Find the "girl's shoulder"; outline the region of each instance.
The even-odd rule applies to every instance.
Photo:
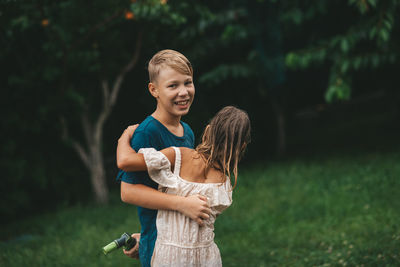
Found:
[[[202,156],[195,150],[190,148],[182,147],[180,148],[181,154],[181,177],[185,180],[192,182],[196,182],[200,184],[222,184],[226,182],[226,178],[222,171],[213,168],[207,169],[206,166],[206,162]]]
[[[179,150],[182,163],[190,164],[191,159],[195,158],[196,156],[196,151],[194,149],[186,147],[180,147],[178,148]]]
[[[195,150],[191,148],[185,147],[179,147],[179,149],[181,152],[182,156],[184,155],[193,154],[193,153]]]

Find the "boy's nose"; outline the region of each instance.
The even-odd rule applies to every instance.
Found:
[[[185,86],[181,86],[180,90],[179,91],[179,95],[187,95],[188,94],[188,90]]]

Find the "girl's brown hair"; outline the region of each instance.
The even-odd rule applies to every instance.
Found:
[[[235,179],[233,189],[236,185],[238,172],[238,163],[248,143],[250,143],[250,122],[247,112],[232,106],[227,106],[218,112],[211,120],[204,131],[202,137],[202,142],[196,147],[196,151],[206,159],[206,170],[210,168],[214,168],[221,171],[224,175],[224,177],[231,177],[232,172]]]

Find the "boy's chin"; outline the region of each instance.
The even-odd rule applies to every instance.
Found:
[[[176,114],[176,115],[181,116],[187,115],[188,114],[190,109],[188,108],[186,109],[177,111]]]
[[[179,114],[180,115],[186,115],[188,113],[190,109],[190,104],[189,106],[182,108],[177,106],[173,109],[175,109],[175,113]]]
[[[189,110],[184,111],[180,112],[180,116],[184,116],[188,114],[189,112]]]

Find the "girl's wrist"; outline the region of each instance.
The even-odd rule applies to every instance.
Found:
[[[176,195],[173,195],[173,199],[172,203],[171,210],[174,210],[179,212],[182,213],[182,201],[184,201],[184,197]]]

